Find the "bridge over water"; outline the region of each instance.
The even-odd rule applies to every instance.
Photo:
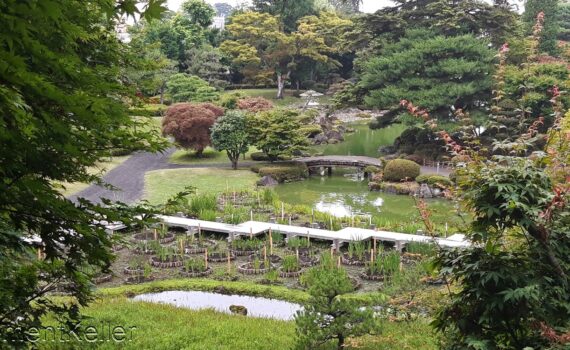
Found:
[[[357,168],[361,171],[368,166],[381,167],[383,162],[376,158],[363,156],[348,156],[332,155],[330,156],[321,156],[297,158],[293,159],[294,161],[306,164],[309,169],[320,168],[328,170],[329,174],[332,172],[332,167],[352,167]]]

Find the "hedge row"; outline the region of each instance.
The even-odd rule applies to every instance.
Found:
[[[305,164],[293,163],[288,163],[286,164],[278,164],[267,166],[259,167],[258,172],[260,176],[270,176],[280,183],[288,181],[297,181],[302,179],[308,177],[308,169]],[[255,171],[254,169],[251,170]]]

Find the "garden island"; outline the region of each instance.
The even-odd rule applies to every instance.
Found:
[[[523,4],[507,0],[394,0],[387,3],[365,0],[253,0],[242,3],[198,0],[30,1],[7,0],[0,3],[0,173],[0,348],[12,349],[476,349],[568,349],[570,343],[570,4],[563,0],[527,0]]]

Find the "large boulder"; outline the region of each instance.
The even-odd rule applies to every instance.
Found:
[[[329,139],[325,136],[326,135],[322,133],[317,135],[316,135],[313,140],[314,144],[320,145],[321,144],[326,144],[328,140]]]
[[[344,138],[341,132],[336,130],[330,130],[326,132],[325,135],[329,141],[328,140],[329,144],[331,140],[344,141]]]
[[[237,305],[230,305],[229,309],[233,314],[237,314],[247,316],[248,312],[247,308],[245,306]]]
[[[275,186],[278,184],[278,181],[271,176],[267,175],[265,176],[263,176],[257,183],[258,186],[266,187]]]

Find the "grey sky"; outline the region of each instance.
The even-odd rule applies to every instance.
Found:
[[[364,12],[374,12],[379,9],[394,4],[389,0],[363,0],[363,4],[360,9]],[[236,5],[242,3],[247,3],[247,0],[207,0],[205,1],[213,5],[213,4],[219,2],[225,2],[235,6]],[[184,0],[168,0],[168,7],[172,10],[176,11]],[[516,3],[520,5],[521,10],[523,6],[523,0],[516,0],[511,3]]]

